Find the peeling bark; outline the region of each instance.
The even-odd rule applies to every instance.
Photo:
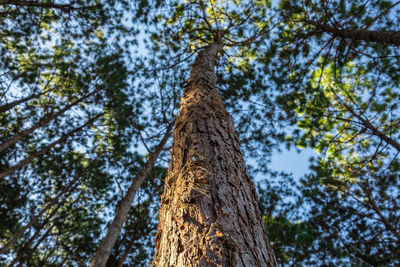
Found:
[[[217,39],[215,43],[205,48],[201,51],[193,64],[190,77],[182,99],[181,109],[176,121],[170,164],[161,201],[158,232],[156,236],[156,255],[152,266],[227,266],[278,266],[270,246],[259,208],[255,188],[249,177],[240,149],[239,141],[231,117],[225,108],[216,86],[216,76],[214,72],[214,66],[223,47],[222,42]]]

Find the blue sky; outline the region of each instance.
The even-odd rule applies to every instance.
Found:
[[[282,152],[274,152],[272,156],[271,165],[271,169],[276,170],[292,173],[295,178],[298,179],[308,172],[309,158],[318,154],[312,149],[303,149],[298,152],[293,149],[290,150],[282,149]]]

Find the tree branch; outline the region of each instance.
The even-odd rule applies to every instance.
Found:
[[[324,24],[314,21],[307,21],[306,23],[316,26],[319,29],[336,37],[338,37],[355,40],[362,41],[379,43],[385,45],[400,46],[400,31],[393,31],[361,30],[341,29]]]
[[[44,3],[45,2],[24,1],[8,0],[2,0],[4,1],[0,1],[0,5],[12,5],[24,7],[36,7],[49,8],[64,9],[62,10],[69,9],[77,9],[73,7],[72,4],[57,4],[48,2]]]

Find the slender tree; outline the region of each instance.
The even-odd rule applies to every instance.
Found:
[[[155,147],[154,151],[150,152],[147,162],[143,166],[137,174],[131,184],[117,209],[114,219],[111,224],[108,228],[106,235],[101,242],[91,263],[90,266],[95,266],[102,267],[106,266],[107,261],[110,256],[115,243],[117,240],[121,231],[123,225],[126,220],[133,201],[138,190],[148,176],[152,168],[154,168],[155,163],[159,155],[172,133],[172,128],[173,124],[171,122],[167,128],[165,133],[159,144]]]
[[[99,217],[105,206],[112,208],[118,201],[119,191],[115,190],[130,184],[132,175],[143,160],[136,152],[137,140],[141,139],[130,122],[135,119],[140,125],[146,143],[151,147],[153,140],[161,139],[157,134],[161,124],[166,122],[153,116],[149,117],[144,116],[145,105],[156,106],[159,99],[147,92],[136,90],[136,81],[127,89],[127,72],[119,59],[124,53],[118,44],[132,45],[134,33],[121,24],[122,12],[127,15],[128,1],[118,1],[118,8],[112,0],[102,3],[96,1],[73,1],[69,3],[56,3],[20,1],[1,1],[0,6],[1,35],[0,40],[0,102],[3,112],[0,116],[1,124],[1,142],[7,142],[26,129],[30,129],[11,143],[1,154],[1,171],[4,176],[0,182],[1,198],[1,215],[7,215],[1,225],[1,244],[8,244],[49,201],[49,192],[62,192],[61,184],[72,179],[81,168],[86,169],[82,184],[71,193],[76,200],[70,207],[62,206],[48,212],[55,213],[51,220],[39,220],[8,247],[6,257],[0,257],[0,265],[11,263],[32,266],[55,265],[82,265],[85,259],[93,257],[101,230],[106,225],[108,216]],[[105,32],[117,39],[124,36],[111,46],[106,43]],[[82,125],[95,114],[102,114],[87,124]],[[146,119],[157,131],[145,124]],[[164,97],[160,105],[168,105]],[[30,241],[36,234],[35,228],[40,234]],[[118,57],[112,56],[117,51]]]

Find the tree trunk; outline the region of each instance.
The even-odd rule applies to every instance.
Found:
[[[215,43],[203,49],[199,54],[193,64],[190,77],[182,99],[181,109],[176,121],[171,157],[159,214],[159,226],[156,238],[156,252],[154,266],[224,266],[228,267],[237,266],[277,266],[273,252],[270,246],[259,208],[255,188],[249,177],[240,149],[239,142],[231,117],[226,110],[217,90],[214,66],[223,47],[221,39],[217,37]]]
[[[155,149],[149,156],[147,161],[142,168],[135,177],[127,192],[125,196],[118,207],[113,221],[109,227],[106,235],[101,242],[92,261],[90,265],[92,267],[102,267],[106,266],[106,264],[112,252],[114,245],[118,238],[122,228],[123,223],[126,221],[128,214],[137,191],[144,181],[148,176],[156,161],[159,155],[172,133],[173,122],[167,128],[165,135]]]

